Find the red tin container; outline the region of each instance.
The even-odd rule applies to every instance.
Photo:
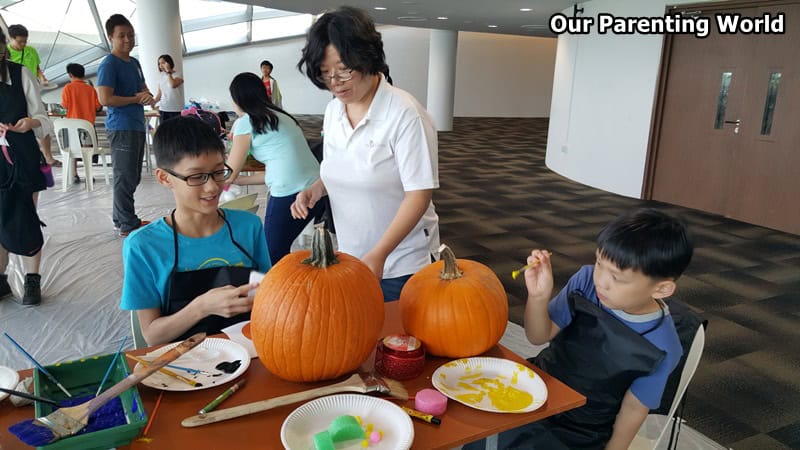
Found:
[[[375,370],[382,375],[397,380],[407,380],[420,376],[423,372],[425,361],[425,351],[422,342],[413,336],[396,334],[387,336],[378,341],[375,357]]]

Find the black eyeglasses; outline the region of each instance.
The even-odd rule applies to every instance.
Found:
[[[331,80],[335,79],[340,82],[345,82],[350,80],[354,77],[352,73],[355,69],[347,69],[328,73],[322,73],[317,76],[317,80],[325,84],[330,84]]]
[[[161,168],[166,172],[186,182],[190,186],[201,186],[206,184],[210,178],[219,183],[229,179],[233,172],[232,168],[225,163],[225,168],[217,171],[206,173],[198,173],[186,176],[178,174],[167,168]]]

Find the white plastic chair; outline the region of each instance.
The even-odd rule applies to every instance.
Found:
[[[695,373],[702,355],[705,341],[705,330],[703,325],[700,325],[691,344],[672,404],[667,415],[649,414],[645,421],[629,447],[629,450],[649,450],[656,449],[662,441],[671,424],[678,406],[686,391],[689,383]]]
[[[130,317],[132,336],[135,349],[139,349],[148,347],[147,343],[143,336],[139,320],[137,311],[130,311]]]
[[[97,136],[93,124],[83,119],[61,118],[54,120],[54,131],[62,157],[63,169],[62,188],[66,192],[73,176],[72,169],[72,158],[82,158],[87,190],[93,191],[92,156],[99,155],[99,160],[103,169],[103,174],[106,184],[109,184],[109,175],[104,156],[109,154],[107,150],[98,145]],[[83,130],[90,137],[91,146],[82,146],[79,130]],[[66,130],[68,143],[68,147],[63,144],[61,130]]]

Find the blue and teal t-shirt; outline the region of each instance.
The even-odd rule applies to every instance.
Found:
[[[311,152],[301,128],[288,116],[279,112],[275,112],[279,118],[278,131],[267,129],[265,133],[255,133],[248,114],[237,119],[233,127],[233,136],[246,135],[251,135],[251,144],[250,151],[254,158],[266,165],[265,183],[269,187],[271,196],[283,197],[298,193],[313,184],[319,177],[319,163]]]
[[[165,302],[174,261],[173,229],[172,229],[163,218],[133,232],[123,241],[123,258],[124,276],[120,308],[124,310],[136,310],[158,308]],[[203,238],[193,238],[178,234],[179,257],[177,271],[181,272],[228,266],[252,267],[253,262],[232,243],[228,227],[223,225],[217,233]],[[234,239],[239,245],[250,253],[255,263],[254,269],[263,273],[267,272],[271,267],[262,223],[259,217],[246,211],[224,209],[224,212],[233,232]]]
[[[145,83],[145,79],[138,61],[132,57],[127,62],[111,53],[103,59],[98,68],[97,86],[112,87],[114,96],[131,97],[141,91]],[[107,106],[106,128],[110,131],[145,131],[144,108],[142,104],[130,104],[119,107]]]

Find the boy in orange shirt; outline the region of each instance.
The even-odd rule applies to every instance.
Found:
[[[86,120],[94,125],[97,112],[102,110],[102,106],[99,102],[98,96],[94,88],[84,81],[85,69],[82,65],[75,63],[71,63],[67,65],[67,72],[71,82],[65,86],[62,92],[62,104],[67,110],[66,118],[76,118]],[[74,183],[79,183],[80,179],[77,173],[77,160],[73,159],[73,163]]]

